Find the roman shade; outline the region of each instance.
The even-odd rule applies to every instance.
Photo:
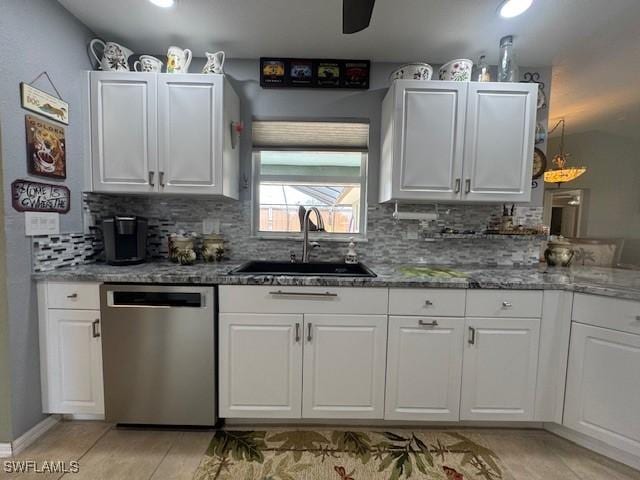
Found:
[[[253,120],[252,125],[252,142],[254,150],[305,150],[312,151],[333,150],[366,152],[368,148],[369,126],[368,121],[302,121],[280,120]]]

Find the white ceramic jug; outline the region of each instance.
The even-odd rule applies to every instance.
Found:
[[[142,72],[157,73],[161,72],[163,64],[161,60],[149,55],[141,55],[139,60],[135,61],[133,66],[133,70],[138,72]]]
[[[172,46],[168,48],[167,59],[167,73],[188,73],[188,68],[192,59],[192,52],[188,49],[182,49],[176,46]]]
[[[97,38],[91,41],[89,45],[89,50],[98,63],[101,70],[106,71],[129,71],[128,58],[134,53],[130,50],[114,42],[105,42]],[[101,59],[95,51],[95,44],[101,45],[103,51]]]
[[[216,74],[224,74],[223,67],[225,59],[225,55],[224,51],[220,51],[213,53],[205,52],[207,57],[207,62],[203,68],[202,73],[207,74],[211,73]]]

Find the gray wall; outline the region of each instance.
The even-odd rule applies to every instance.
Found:
[[[81,196],[84,163],[81,109],[82,95],[82,71],[91,68],[85,46],[93,34],[54,0],[0,0],[0,129],[3,135],[2,154],[4,175],[6,244],[7,292],[10,301],[8,306],[13,436],[18,437],[42,419],[39,370],[37,310],[35,288],[30,276],[32,263],[30,245],[24,234],[24,215],[13,210],[9,197],[10,183],[17,178],[28,178],[26,172],[25,130],[24,117],[27,112],[20,107],[19,82],[31,82],[42,70],[47,70],[63,97],[70,105],[70,124],[66,129],[67,165],[67,179],[64,183],[72,190],[71,212],[61,217],[61,231],[82,231]],[[36,86],[52,93],[51,88],[44,82],[39,81]]]
[[[589,131],[565,136],[565,152],[570,153],[569,162],[572,166],[586,166],[587,170],[582,176],[562,187],[568,189],[587,189],[588,202],[583,213],[586,233],[582,236],[596,238],[625,238],[621,262],[640,265],[640,141],[600,131]],[[550,142],[548,160],[559,152],[559,137],[554,137]]]
[[[0,442],[7,442],[12,439],[11,416],[10,387],[9,350],[7,309],[6,282],[0,280]],[[0,129],[0,279],[6,278],[5,257],[4,208],[4,196],[2,180],[2,133]]]

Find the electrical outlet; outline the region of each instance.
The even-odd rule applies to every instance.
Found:
[[[59,213],[37,212],[25,212],[25,235],[29,236],[46,235],[59,234],[60,230],[59,223]]]
[[[414,224],[411,224],[407,226],[407,231],[406,236],[407,240],[417,240],[418,238],[418,226]]]

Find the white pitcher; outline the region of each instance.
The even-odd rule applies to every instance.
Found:
[[[133,69],[134,71],[141,72],[157,73],[161,72],[163,64],[162,61],[150,55],[141,55],[138,60],[134,62]]]
[[[203,68],[202,73],[207,74],[211,73],[216,74],[224,74],[223,67],[225,59],[225,55],[224,51],[220,51],[213,53],[205,52],[207,57],[207,62]]]
[[[105,42],[95,37],[89,44],[89,50],[98,63],[101,70],[106,71],[129,71],[128,58],[134,53],[130,50],[114,42]],[[103,50],[102,57],[100,59],[95,50],[95,44],[101,45]]]
[[[176,46],[172,46],[168,48],[167,59],[167,73],[187,73],[192,59],[192,52],[188,49],[182,49]]]

